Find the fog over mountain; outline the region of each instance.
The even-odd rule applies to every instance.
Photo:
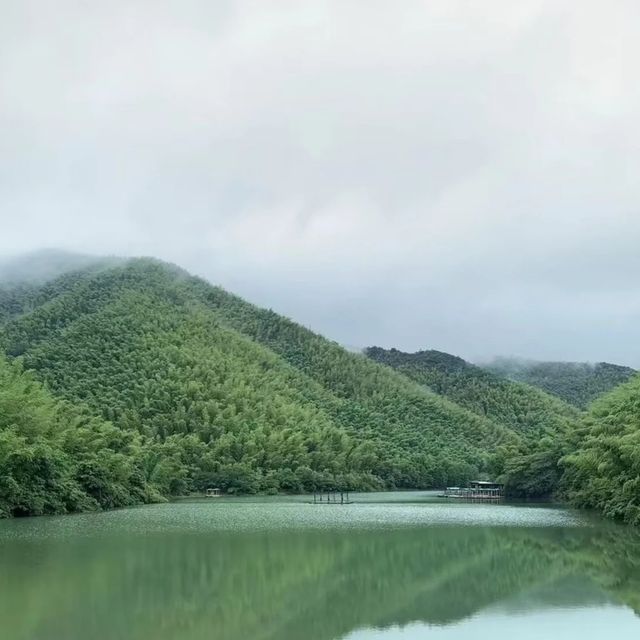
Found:
[[[261,305],[271,307],[346,345],[393,347],[409,351],[430,347],[475,360],[510,354],[541,360],[604,361],[640,367],[640,123],[640,93],[635,66],[640,50],[640,5],[632,1],[495,0],[481,3],[460,0],[297,3],[187,0],[113,0],[109,2],[3,0],[0,32],[0,255],[7,257],[46,247],[99,255],[153,255],[179,264]]]

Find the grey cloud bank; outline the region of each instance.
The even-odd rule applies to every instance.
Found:
[[[109,2],[1,0],[0,43],[0,252],[9,255],[48,245],[95,253],[150,254],[176,262],[256,302],[271,307],[345,344],[442,349],[473,359],[508,353],[539,359],[606,360],[640,367],[640,121],[640,88],[635,73],[640,50],[640,6],[635,2],[546,1],[314,2],[113,1]]]

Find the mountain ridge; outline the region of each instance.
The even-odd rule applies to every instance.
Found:
[[[563,425],[558,419],[576,419],[580,415],[578,410],[555,397],[529,385],[504,379],[451,354],[434,350],[425,350],[412,353],[407,353],[394,349],[386,350],[379,347],[368,347],[364,353],[372,359],[392,367],[422,385],[478,414],[525,434],[532,430],[535,437],[546,431],[561,429]]]
[[[489,362],[478,365],[482,368],[504,378],[519,382],[523,382],[546,391],[581,409],[586,409],[595,400],[613,389],[618,385],[626,382],[638,372],[634,368],[605,362],[590,363],[583,362],[539,361],[505,357],[498,357]]]
[[[595,402],[588,413],[532,385],[507,379],[442,351],[424,351],[413,354],[373,347],[358,355],[271,310],[254,305],[175,266],[152,258],[133,258],[72,269],[47,280],[0,285],[0,415],[15,417],[0,424],[0,515],[22,515],[104,508],[153,501],[217,486],[228,492],[294,492],[337,489],[426,488],[463,483],[476,475],[503,479],[511,496],[564,495],[576,505],[599,509],[612,517],[640,523],[635,495],[635,441],[640,433],[637,376]],[[50,482],[42,487],[43,467]]]
[[[212,484],[231,491],[309,490],[315,485],[329,486],[338,482],[355,488],[439,486],[448,482],[460,482],[490,467],[494,448],[518,441],[518,435],[424,389],[398,374],[315,334],[270,310],[260,309],[174,266],[150,259],[135,259],[108,269],[66,274],[24,294],[23,307],[5,316],[0,342],[7,355],[34,373],[52,392],[67,401],[88,406],[100,418],[151,440],[174,443],[182,465],[178,480],[162,484],[160,493],[201,489]]]

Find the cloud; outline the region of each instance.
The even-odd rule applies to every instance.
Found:
[[[543,358],[606,359],[640,365],[639,240],[640,89],[634,73],[640,49],[638,3],[621,0],[610,3],[536,0],[476,2],[457,0],[403,3],[342,1],[313,3],[182,0],[120,0],[99,4],[70,0],[4,0],[0,38],[0,252],[16,252],[42,246],[133,254],[153,254],[178,262],[262,304],[273,307],[347,344],[442,348],[472,358],[504,353]]]

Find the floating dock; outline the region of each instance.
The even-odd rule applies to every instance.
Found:
[[[328,491],[326,492],[313,492],[313,504],[353,504],[349,499],[349,491]]]

